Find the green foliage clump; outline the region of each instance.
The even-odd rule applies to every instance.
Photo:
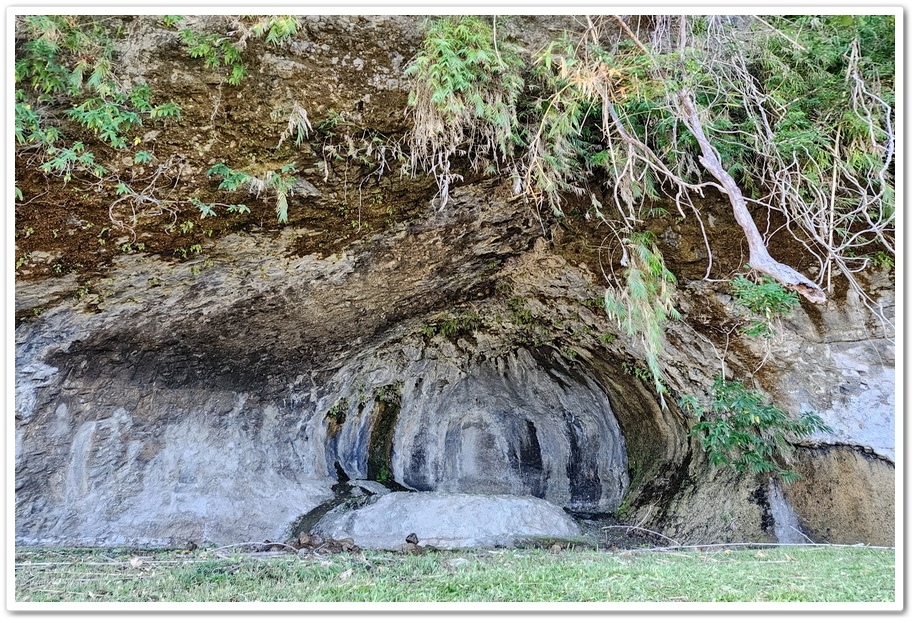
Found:
[[[345,398],[341,396],[327,411],[324,416],[325,425],[327,426],[328,436],[333,437],[339,434],[346,420],[350,407],[349,401]]]
[[[895,266],[895,261],[894,256],[882,251],[879,251],[872,255],[871,259],[874,263],[876,265],[884,269],[893,269]]]
[[[786,314],[799,305],[798,295],[793,291],[788,290],[769,276],[763,276],[757,284],[742,276],[738,276],[731,280],[731,286],[738,302],[753,312],[768,317]]]
[[[435,320],[423,328],[423,333],[428,337],[439,335],[448,338],[472,333],[480,329],[483,325],[483,320],[478,313],[472,311],[456,315],[450,314]]]
[[[205,68],[215,69],[224,66],[229,68],[227,82],[235,87],[241,83],[247,72],[241,52],[232,38],[212,33],[202,33],[189,28],[183,28],[181,32],[181,39],[186,48],[188,55],[192,58],[203,58]]]
[[[277,170],[270,170],[259,176],[249,173],[232,169],[222,162],[218,162],[207,171],[207,176],[216,176],[223,177],[218,188],[232,192],[238,191],[247,187],[247,193],[257,196],[266,191],[276,196],[276,210],[278,222],[283,223],[288,222],[288,196],[295,184],[295,163],[289,163],[282,166]],[[194,204],[200,209],[202,217],[214,215],[213,204],[207,204],[198,201]],[[239,212],[248,212],[248,207],[243,205],[231,204],[229,210]]]
[[[79,170],[86,171],[97,177],[103,177],[107,172],[107,168],[95,162],[95,155],[91,152],[86,150],[83,142],[77,141],[68,147],[59,148],[51,145],[46,148],[46,160],[38,167],[45,173],[60,175],[65,182],[70,180],[74,171]]]
[[[265,36],[266,43],[277,46],[294,37],[298,31],[300,24],[300,17],[293,15],[284,15],[280,16],[272,16],[258,19],[251,28],[252,34],[257,37]]]
[[[461,176],[451,172],[452,158],[460,153],[466,157],[473,168],[491,167],[495,170],[510,157],[513,137],[517,125],[516,104],[524,86],[521,71],[524,64],[518,47],[505,41],[499,42],[493,26],[474,16],[449,16],[436,19],[430,25],[422,47],[404,73],[414,82],[407,104],[414,110],[414,124],[411,140],[415,166],[420,165],[433,174],[438,182],[443,205],[448,200],[450,183]]]
[[[644,351],[647,366],[659,397],[665,393],[664,378],[660,357],[663,347],[663,328],[668,319],[678,320],[681,316],[674,306],[673,297],[676,278],[665,266],[662,255],[654,243],[654,236],[649,232],[636,232],[624,240],[624,283],[617,288],[607,288],[605,298],[605,305],[608,313],[630,337],[638,335]]]
[[[752,336],[770,336],[773,331],[772,324],[777,317],[787,315],[800,304],[797,293],[785,288],[771,277],[764,275],[756,282],[750,280],[743,276],[734,277],[730,282],[731,288],[737,302],[749,310],[756,318],[747,326],[741,330],[746,334]]]
[[[290,39],[299,31],[300,19],[296,15],[258,17],[250,26],[244,19],[229,19],[231,28],[228,33],[210,32],[201,32],[190,27],[182,28],[180,32],[181,39],[189,56],[203,59],[205,68],[216,69],[222,67],[228,68],[227,82],[234,86],[240,85],[247,73],[247,68],[242,54],[250,37],[263,38],[270,44],[278,45]],[[178,16],[166,16],[164,23],[168,26],[173,26],[179,22]]]
[[[691,435],[699,438],[703,449],[714,466],[731,466],[738,474],[750,471],[756,474],[769,473],[777,475],[785,482],[797,481],[801,476],[786,467],[792,456],[792,441],[819,432],[833,432],[820,416],[812,412],[805,412],[795,419],[775,405],[765,404],[763,396],[757,391],[749,390],[739,381],[728,382],[720,375],[715,380],[712,388],[713,398],[709,408],[703,408],[696,398],[688,396],[681,399],[680,406],[699,420],[691,428]]]
[[[88,129],[105,142],[117,149],[122,149],[128,146],[125,133],[133,127],[142,125],[142,114],[146,114],[151,119],[155,119],[180,116],[180,107],[172,102],[153,106],[150,101],[150,89],[148,85],[140,84],[127,93],[108,90],[108,95],[89,98],[67,111],[67,115]]]
[[[563,216],[562,203],[566,195],[582,195],[597,171],[606,175],[614,169],[620,157],[619,150],[605,144],[602,132],[602,99],[608,96],[606,85],[594,76],[596,57],[612,63],[603,49],[588,45],[588,55],[580,54],[579,47],[567,36],[551,42],[534,58],[530,71],[532,87],[538,95],[537,99],[524,107],[523,117],[526,122],[520,132],[521,144],[527,146],[524,189],[540,205],[545,199],[554,215]],[[617,187],[621,197],[629,204],[634,193],[641,197],[642,191],[628,185]],[[604,62],[603,67],[608,74],[614,74],[613,80],[619,79],[619,71]]]
[[[40,151],[39,169],[46,174],[60,175],[68,182],[76,171],[84,171],[98,178],[106,175],[109,170],[98,161],[81,137],[63,146],[64,135],[62,120],[70,119],[89,132],[85,139],[97,138],[119,151],[142,141],[131,133],[143,124],[144,119],[155,120],[180,117],[180,107],[173,102],[154,104],[149,86],[141,83],[128,90],[123,89],[113,70],[113,51],[116,40],[122,36],[118,28],[105,19],[88,16],[25,16],[16,19],[17,33],[21,40],[16,50],[15,73],[15,108],[14,133],[17,149],[23,151]]]

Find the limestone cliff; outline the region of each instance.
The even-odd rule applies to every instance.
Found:
[[[599,303],[606,287],[588,223],[546,221],[515,195],[509,181],[468,171],[444,209],[431,204],[437,186],[428,176],[379,171],[379,156],[365,153],[365,136],[384,142],[407,129],[405,66],[422,36],[422,18],[397,16],[305,17],[303,32],[283,48],[252,44],[246,51],[250,75],[237,88],[183,53],[177,34],[152,18],[126,19],[120,58],[126,75],[181,103],[183,116],[143,136],[175,189],[210,201],[223,196],[206,169],[218,160],[266,165],[296,160],[296,185],[289,197],[289,223],[277,225],[271,196],[250,200],[252,212],[201,219],[194,209],[140,213],[132,229],[100,231],[111,215],[126,218],[116,196],[76,196],[68,186],[53,182],[45,196],[36,191],[46,183],[19,161],[16,183],[33,202],[16,206],[16,229],[35,232],[17,239],[17,257],[31,250],[16,279],[16,542],[21,544],[164,545],[287,538],[301,517],[332,498],[339,481],[368,478],[407,490],[536,496],[575,513],[611,513],[682,542],[776,540],[771,479],[710,466],[674,396],[704,394],[720,370],[751,380],[787,413],[816,410],[835,431],[806,440],[797,455],[801,480],[783,488],[806,536],[815,541],[894,543],[895,373],[893,335],[840,288],[823,307],[802,302],[769,340],[735,332],[735,306],[726,283],[702,279],[707,261],[689,224],[663,218],[651,223],[679,281],[677,303],[685,319],[666,328],[664,357],[670,394],[663,403],[640,371],[639,342],[624,336]],[[299,102],[314,122],[334,120],[337,129],[299,147],[278,140],[287,124],[270,113]],[[740,266],[743,254],[726,209],[710,199],[708,229],[720,263]],[[574,19],[515,17],[507,27],[532,48]],[[875,270],[862,276],[893,321],[894,276]],[[773,255],[798,253],[789,242],[777,239]],[[154,172],[126,164],[121,174],[140,176]]]

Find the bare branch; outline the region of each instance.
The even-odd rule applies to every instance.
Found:
[[[723,168],[719,154],[711,144],[704,131],[691,94],[683,88],[678,94],[681,105],[681,115],[700,147],[702,154],[699,160],[706,168],[721,184],[731,203],[735,219],[744,232],[750,247],[749,263],[752,268],[768,274],[781,283],[803,295],[810,301],[816,303],[825,303],[827,299],[822,289],[800,273],[788,266],[777,261],[771,256],[749,211],[742,192],[730,174]]]

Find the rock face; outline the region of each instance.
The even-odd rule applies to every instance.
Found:
[[[776,496],[767,477],[713,468],[690,430],[693,420],[677,406],[677,397],[706,395],[718,373],[747,380],[790,414],[816,410],[835,431],[803,442],[797,468],[804,479],[779,491],[809,539],[894,544],[894,346],[857,300],[838,294],[823,308],[802,304],[769,341],[741,335],[726,286],[702,279],[707,258],[688,249],[686,225],[654,222],[660,241],[678,279],[677,305],[686,321],[667,326],[663,358],[670,392],[662,401],[642,375],[640,336],[625,337],[601,306],[606,280],[582,257],[594,258],[604,241],[573,232],[573,217],[549,230],[515,195],[509,180],[483,179],[469,171],[444,208],[433,208],[434,181],[365,175],[358,181],[318,168],[323,146],[295,153],[303,171],[290,198],[290,225],[269,230],[255,219],[228,235],[202,240],[199,252],[183,263],[144,253],[118,254],[89,288],[72,275],[16,281],[15,527],[17,544],[158,546],[285,539],[310,514],[333,506],[350,481],[367,490],[400,489],[338,521],[374,540],[373,513],[388,516],[398,546],[410,532],[450,548],[478,533],[494,544],[515,534],[573,530],[558,510],[615,514],[685,543],[778,540],[787,527],[772,514]],[[264,123],[273,109],[296,100],[316,111],[340,110],[356,126],[394,134],[405,129],[403,67],[419,41],[420,17],[308,17],[303,37],[283,56],[261,53],[255,78],[230,98],[219,82],[179,53],[177,34],[140,18],[130,23],[136,34],[124,54],[131,76],[182,94],[182,126],[161,139],[188,157],[183,177],[219,196],[205,172],[223,147],[262,155],[276,147],[279,130]],[[893,321],[894,281],[874,271],[861,276]],[[709,203],[711,245],[731,246],[730,215]],[[545,36],[550,24],[520,16],[508,26],[533,42]],[[450,500],[448,522],[416,524],[417,499],[430,514]],[[351,236],[371,207],[376,211],[371,233]]]
[[[126,542],[156,545],[282,538],[297,518],[332,497],[331,487],[340,477],[391,480],[417,490],[537,496],[574,510],[611,510],[619,504],[629,485],[626,446],[606,392],[585,365],[562,357],[555,346],[518,343],[497,331],[468,334],[456,340],[427,335],[416,319],[439,300],[454,305],[477,292],[491,292],[490,275],[479,258],[505,255],[513,237],[493,238],[487,222],[506,218],[496,209],[476,212],[473,221],[453,212],[449,222],[436,214],[392,239],[381,239],[360,256],[277,260],[276,240],[226,239],[213,249],[208,270],[200,274],[146,257],[125,257],[111,279],[112,290],[92,313],[71,299],[19,327],[17,359],[17,538],[21,543],[121,544]],[[423,274],[401,280],[404,262],[376,262],[379,253],[423,264]],[[39,283],[20,285],[24,296],[46,300],[58,291]]]
[[[583,303],[595,293],[588,274],[557,257],[532,228],[494,237],[493,228],[505,223],[505,204],[481,205],[466,188],[455,203],[475,210],[431,215],[392,236],[380,237],[339,257],[277,257],[285,238],[231,237],[207,250],[208,269],[200,272],[144,256],[125,256],[111,273],[109,294],[92,308],[74,298],[57,302],[59,286],[45,281],[16,284],[25,301],[44,301],[48,311],[16,328],[16,539],[20,544],[173,545],[190,541],[220,543],[286,538],[302,516],[333,499],[336,482],[365,479],[436,493],[533,496],[569,510],[610,513],[626,501],[629,513],[684,543],[777,538],[767,483],[711,468],[687,435],[688,420],[672,405],[663,411],[649,387],[625,371],[629,348],[623,339],[610,346],[600,336],[608,321]],[[858,449],[826,450],[803,460],[804,480],[787,488],[785,496],[812,537],[893,543],[893,464],[887,457],[863,462]],[[669,370],[674,388],[702,388],[717,370],[715,350],[683,324],[669,328]],[[780,362],[819,344],[800,334],[780,342]],[[840,451],[847,466],[872,465],[870,469],[820,469]],[[882,374],[864,374],[859,382],[881,393]],[[854,510],[862,491],[869,491],[866,516]],[[836,403],[835,411],[853,423],[856,415]],[[702,295],[692,291],[683,308],[696,306]],[[791,386],[817,391],[796,374]],[[846,374],[823,367],[821,381]],[[825,442],[839,444],[850,434],[845,430]],[[447,320],[462,325],[446,336]],[[741,360],[730,356],[727,365],[739,368]]]
[[[581,534],[575,524],[562,509],[542,499],[528,496],[454,494],[438,493],[402,493],[379,496],[363,508],[330,512],[314,528],[314,533],[324,537],[339,539],[350,537],[360,547],[370,549],[403,550],[407,535],[417,534],[419,547],[431,546],[442,549],[493,547],[510,547],[524,540],[539,537],[571,538]]]
[[[587,370],[562,358],[554,349],[521,347],[498,343],[457,346],[443,340],[424,345],[405,340],[398,343],[398,352],[380,352],[358,366],[345,366],[338,379],[368,378],[380,398],[360,404],[356,400],[324,442],[334,462],[339,462],[348,475],[377,478],[383,469],[404,486],[423,491],[532,495],[573,510],[610,510],[620,504],[629,483],[626,451],[621,431],[606,395]],[[341,400],[355,392],[349,387]],[[406,366],[393,363],[406,360]]]
[[[800,452],[796,468],[803,478],[787,488],[786,497],[798,514],[800,528],[812,539],[818,542],[849,543],[862,543],[874,545],[891,545],[895,543],[895,470],[892,462],[861,449],[839,446],[816,449],[807,449]],[[857,483],[851,488],[847,483]]]

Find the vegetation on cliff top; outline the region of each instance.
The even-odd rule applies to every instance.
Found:
[[[437,19],[427,33],[426,44],[406,73],[414,77],[415,139],[427,169],[438,178],[444,204],[452,181],[451,160],[469,153],[471,166],[505,170],[515,177],[517,190],[562,219],[564,202],[577,195],[589,198],[586,214],[615,241],[606,264],[621,268],[608,271],[607,310],[630,336],[639,336],[658,391],[663,395],[662,323],[678,315],[670,300],[671,275],[659,250],[641,230],[663,194],[673,199],[681,218],[694,217],[705,238],[704,217],[694,198],[715,191],[726,195],[749,248],[748,264],[764,280],[744,286],[767,288],[774,281],[816,303],[825,302],[837,270],[879,316],[882,310],[856,283],[854,276],[879,254],[894,254],[894,85],[894,19],[892,15],[767,17],[673,16],[589,18],[582,34],[566,33],[522,66],[514,47],[499,39],[497,26],[472,17]],[[749,207],[761,206],[777,217],[820,266],[814,280],[773,257]],[[598,199],[600,185],[610,189],[609,204]]]

